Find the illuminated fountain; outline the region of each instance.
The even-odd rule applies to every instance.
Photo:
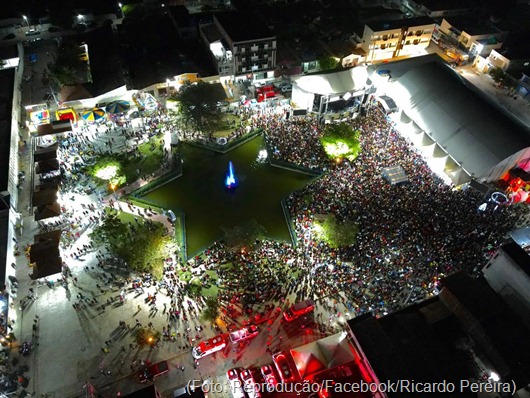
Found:
[[[237,183],[233,169],[233,165],[231,161],[229,161],[228,170],[225,181],[225,185],[228,189],[232,189],[236,188],[237,184]]]

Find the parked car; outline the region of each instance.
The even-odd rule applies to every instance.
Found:
[[[390,76],[391,71],[388,69],[382,69],[377,71],[377,74],[381,76],[386,77]]]
[[[310,300],[306,300],[295,304],[286,310],[283,314],[285,320],[289,322],[294,320],[301,316],[313,311],[315,307],[314,308],[314,303]]]
[[[281,351],[272,355],[273,360],[277,371],[283,383],[291,383],[295,381],[295,377],[290,367],[286,356]]]
[[[31,29],[25,32],[26,37],[27,36],[32,36],[41,34],[41,32],[35,29]]]
[[[249,398],[261,398],[261,394],[254,375],[254,371],[250,369],[244,369],[241,373],[241,378],[244,384],[244,390],[247,394]]]
[[[246,398],[245,394],[242,387],[243,383],[240,377],[239,373],[241,369],[239,368],[235,368],[227,370],[227,378],[230,386],[230,390],[232,394],[233,398]]]
[[[265,365],[261,367],[261,373],[265,382],[270,386],[274,386],[278,384],[279,382],[274,370],[274,368],[270,365]]]

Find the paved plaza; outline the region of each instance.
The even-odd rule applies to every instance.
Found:
[[[134,274],[103,247],[94,247],[89,236],[101,220],[105,208],[113,207],[141,219],[162,223],[170,235],[175,232],[166,215],[128,204],[118,197],[153,180],[175,162],[167,132],[173,128],[172,121],[163,115],[153,125],[161,125],[164,155],[160,169],[150,175],[139,174],[138,182],[110,194],[105,187],[96,187],[88,194],[81,192],[94,183],[74,167],[72,159],[87,148],[95,152],[121,153],[149,140],[149,134],[160,127],[148,127],[150,120],[132,119],[127,126],[93,125],[74,132],[76,138],[60,149],[66,177],[62,190],[63,222],[67,237],[62,246],[65,279],[55,277],[32,282],[25,249],[43,228],[36,222],[29,206],[33,180],[27,177],[20,188],[19,204],[24,226],[9,244],[11,252],[19,252],[13,270],[20,284],[16,294],[12,293],[10,317],[16,341],[11,349],[12,357],[28,367],[29,385],[23,390],[37,397],[72,398],[85,396],[84,384],[88,382],[108,398],[139,390],[138,371],[146,364],[168,359],[171,366],[169,373],[157,379],[155,384],[165,397],[171,396],[174,389],[193,379],[225,382],[227,369],[235,367],[258,367],[271,362],[271,352],[293,348],[342,330],[345,320],[369,312],[381,316],[433,294],[440,276],[462,269],[471,272],[486,260],[491,251],[520,216],[517,210],[481,217],[476,210],[480,195],[452,190],[430,171],[418,153],[393,128],[387,117],[374,109],[365,117],[347,122],[361,132],[363,151],[357,161],[330,163],[319,142],[322,132],[315,118],[284,119],[282,114],[270,110],[240,111],[253,129],[261,129],[274,151],[268,155],[278,161],[316,170],[326,170],[322,177],[299,192],[291,193],[284,202],[298,241],[297,248],[287,243],[264,241],[255,252],[230,254],[222,245],[214,245],[182,267],[204,279],[228,262],[235,264],[218,287],[222,314],[218,329],[200,319],[205,299],[189,296],[182,281],[176,281],[174,292],[160,284],[134,288],[133,280],[146,280],[145,276]],[[259,336],[241,345],[194,361],[190,349],[200,341],[226,331],[229,324],[239,327],[255,312],[264,312],[267,320],[259,326]],[[342,220],[356,219],[360,226],[356,246],[332,248],[315,239],[312,223],[317,215],[335,213]],[[316,300],[316,311],[309,319],[288,323],[282,321],[282,310],[307,297]],[[380,174],[385,163],[403,165],[411,182],[408,186],[388,188]],[[155,347],[138,348],[133,339],[134,329],[152,324],[154,329],[168,333]],[[20,149],[20,170],[30,176],[33,168],[28,130],[22,130],[21,140],[28,143]],[[48,91],[45,86],[28,84],[23,90],[25,102],[33,101]],[[21,342],[32,342],[32,350],[28,356],[18,355]],[[28,73],[38,77],[42,70],[38,63],[28,66]],[[256,277],[266,275],[262,280],[244,279],[245,274]],[[249,304],[239,300],[243,297],[256,299]],[[155,294],[157,298],[155,306],[147,301]],[[48,57],[44,46],[38,57]],[[230,398],[227,391],[214,396]],[[178,259],[175,255],[171,262],[177,267]],[[174,272],[167,265],[166,276]],[[234,313],[225,312],[232,305]]]

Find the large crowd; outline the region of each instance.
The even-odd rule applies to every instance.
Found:
[[[330,161],[319,142],[324,130],[314,117],[306,116],[287,119],[283,113],[258,114],[247,110],[241,112],[242,121],[232,139],[258,128],[263,130],[271,159],[307,169],[321,171],[322,175],[301,190],[292,193],[285,201],[298,243],[296,247],[286,242],[257,240],[250,250],[231,250],[222,242],[216,242],[201,255],[195,257],[187,264],[178,264],[176,259],[167,260],[163,281],[155,282],[148,276],[119,275],[119,261],[104,249],[78,243],[84,232],[100,220],[105,206],[115,207],[148,218],[154,215],[150,210],[133,209],[132,205],[99,198],[93,203],[81,204],[83,210],[74,212],[69,201],[63,208],[63,217],[58,221],[66,231],[63,246],[71,258],[79,259],[96,249],[97,266],[85,266],[85,272],[94,279],[95,286],[78,294],[72,310],[80,312],[96,310],[102,312],[134,296],[146,296],[144,305],[135,306],[138,311],[119,320],[120,340],[142,325],[137,314],[144,310],[162,329],[163,339],[181,349],[187,349],[203,336],[197,322],[206,302],[200,295],[192,294],[180,276],[182,270],[216,270],[217,280],[205,272],[201,275],[203,286],[217,284],[223,320],[229,323],[238,323],[254,314],[278,313],[275,309],[310,297],[334,314],[338,301],[350,310],[352,316],[370,311],[377,315],[385,314],[433,294],[441,277],[460,270],[472,273],[484,266],[493,247],[498,247],[521,213],[516,207],[502,207],[495,211],[477,211],[484,198],[472,189],[457,190],[445,183],[431,171],[419,152],[395,130],[391,122],[379,109],[371,108],[365,116],[347,121],[354,129],[360,131],[361,152],[355,160]],[[91,193],[94,186],[84,172],[87,162],[98,153],[123,153],[138,154],[138,145],[157,132],[158,126],[168,121],[156,114],[145,126],[133,128],[129,123],[118,126],[111,124],[76,133],[60,142],[62,184],[65,197],[74,199],[73,192]],[[318,239],[314,232],[315,216],[331,214],[340,222],[354,222],[359,227],[355,243],[345,247],[333,248]],[[409,182],[393,186],[383,178],[383,167],[401,165]],[[68,282],[77,289],[78,280],[67,268],[62,277],[68,290]],[[102,342],[102,355],[108,355],[113,339]],[[145,364],[130,363],[131,371],[136,371]],[[122,342],[121,351],[133,350],[133,343],[127,349]],[[167,163],[168,153],[164,152],[163,161]],[[166,297],[157,301],[160,292]],[[169,121],[165,128],[174,128]],[[128,226],[134,234],[134,224]],[[336,305],[330,307],[328,298]]]
[[[379,316],[434,294],[442,277],[459,270],[474,273],[484,266],[493,248],[497,247],[513,227],[521,213],[520,208],[510,207],[483,212],[477,209],[484,200],[483,195],[471,189],[455,189],[433,173],[419,152],[397,132],[388,117],[377,108],[372,108],[366,116],[349,121],[354,130],[359,130],[362,150],[354,161],[332,162],[324,153],[320,141],[323,130],[314,118],[307,116],[287,120],[284,115],[270,114],[259,117],[250,113],[244,123],[263,130],[273,159],[313,170],[324,170],[322,176],[301,190],[291,194],[286,201],[298,241],[297,247],[273,241],[261,241],[250,251],[234,251],[218,242],[205,252],[202,260],[208,269],[216,269],[221,281],[219,298],[228,316],[237,316],[236,308],[247,314],[253,311],[264,311],[279,303],[283,303],[290,294],[295,294],[295,300],[330,297],[341,302],[353,313],[373,312]],[[355,244],[345,247],[333,248],[318,239],[313,230],[315,216],[333,214],[339,222],[352,221],[359,226]],[[393,186],[383,178],[383,167],[401,165],[409,182]],[[231,267],[218,267],[228,263]]]

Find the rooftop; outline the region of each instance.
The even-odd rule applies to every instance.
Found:
[[[505,40],[501,49],[497,51],[507,58],[511,61],[516,60],[530,60],[530,32],[525,32],[527,33],[511,34]]]
[[[517,243],[512,241],[512,242],[502,246],[501,247],[506,254],[528,275],[530,276],[530,255]]]
[[[471,0],[414,0],[415,3],[422,5],[427,9],[431,11],[456,10],[472,8],[476,7],[476,4]]]
[[[223,36],[216,25],[212,23],[212,24],[202,27],[201,30],[207,40],[210,44],[220,40],[224,37]]]
[[[225,13],[215,14],[214,17],[228,34],[232,41],[237,42],[251,41],[253,40],[271,38],[275,36],[264,23],[254,14],[246,12],[227,12]]]
[[[452,275],[442,280],[443,288],[440,296],[442,301],[451,308],[462,323],[468,325],[467,332],[472,336],[480,338],[475,341],[495,367],[505,372],[502,376],[509,380],[513,380],[519,388],[527,385],[530,380],[530,342],[527,337],[530,332],[523,323],[502,301],[484,279],[474,279],[461,272]],[[445,295],[446,289],[450,293]]]
[[[368,314],[349,320],[348,324],[358,341],[379,380],[444,380],[456,382],[463,379],[473,379],[479,375],[477,366],[470,352],[459,348],[459,342],[467,337],[465,332],[459,325],[457,318],[450,313],[440,301],[437,296],[429,300],[410,306],[402,310],[378,319]],[[388,397],[407,397],[410,393],[392,393]],[[431,393],[432,397],[442,397],[446,394]],[[474,395],[461,394],[462,397],[470,397]]]
[[[15,68],[0,70],[0,191],[7,191],[9,172],[10,147],[11,127],[11,120],[15,73]]]
[[[92,79],[92,83],[83,84],[83,86],[93,97],[97,96],[124,85],[125,83],[119,57],[119,51],[113,39],[113,32],[110,24],[79,35],[78,41],[86,43],[88,47]]]
[[[429,17],[423,16],[423,17],[412,18],[406,19],[393,20],[381,21],[374,21],[366,22],[366,25],[370,27],[374,32],[398,29],[406,27],[410,28],[411,27],[429,25],[435,22]]]
[[[444,18],[451,26],[462,32],[465,32],[471,35],[481,35],[490,34],[501,33],[501,30],[499,29],[488,20],[480,18],[471,18],[468,16],[449,16]]]

